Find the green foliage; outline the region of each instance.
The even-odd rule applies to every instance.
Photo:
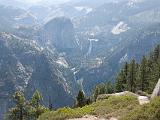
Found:
[[[36,109],[40,104],[41,99],[42,101],[42,95],[38,92],[40,91],[36,91],[33,95],[33,97],[32,97],[31,101],[32,107],[33,105]]]
[[[116,90],[117,92],[121,92],[125,90],[126,90],[126,84],[124,71],[123,69],[122,71],[120,71],[119,75],[117,77],[116,86]]]
[[[93,108],[89,106],[86,106],[82,108],[77,108],[73,109],[69,108],[61,108],[56,111],[48,112],[45,113],[41,116],[40,117],[38,120],[64,120],[68,118],[78,118],[83,116],[87,114],[91,114],[93,110]]]
[[[101,84],[96,86],[93,92],[93,95],[94,99],[93,97],[94,101],[96,101],[96,100],[98,96],[98,95],[103,94],[110,94],[114,92],[114,85],[110,82],[105,83],[107,84]]]
[[[63,120],[73,118],[78,118],[82,117],[86,115],[100,115],[109,118],[111,115],[116,117],[124,113],[128,113],[130,109],[131,110],[134,109],[138,104],[138,102],[136,98],[131,96],[119,96],[115,97],[111,97],[105,100],[96,102],[90,105],[82,107],[83,108],[77,108],[73,109],[69,108],[63,108],[56,110],[58,111],[47,112],[41,115],[38,120]],[[107,117],[106,115],[107,113]]]
[[[42,100],[42,96],[41,95],[37,90],[34,94],[31,100],[30,101],[26,101],[24,95],[21,91],[17,91],[13,96],[13,99],[15,103],[15,106],[13,108],[9,109],[8,113],[6,115],[5,119],[8,120],[36,120],[40,115],[48,110],[48,109],[44,107],[44,106],[40,104],[40,101]]]
[[[91,103],[91,99],[90,98],[86,98],[83,91],[79,91],[79,92],[76,98],[76,106],[74,107],[82,107],[86,105],[89,105]]]
[[[97,101],[97,102],[92,104],[92,105],[94,109],[94,110],[93,114],[104,117],[108,119],[108,118],[113,117],[121,116],[121,115],[126,113],[130,110],[134,109],[138,104],[138,102],[136,98],[132,96],[111,96],[113,97],[109,97],[108,99],[101,101]]]
[[[94,90],[93,94],[94,98],[94,100],[95,102],[99,94],[104,94],[105,92],[105,84],[99,84],[101,85],[97,85]]]
[[[77,101],[77,105],[75,106],[80,107],[86,106],[85,105],[85,99],[86,101],[85,96],[83,92],[84,91],[79,91],[77,98],[76,96]]]
[[[41,94],[40,95],[39,91],[36,91],[33,95],[32,99],[31,99],[30,103],[33,108],[33,112],[34,114],[33,115],[36,119],[43,113],[47,110],[44,106],[39,103],[41,102],[43,98]]]
[[[135,92],[135,86],[136,82],[135,84],[136,80],[136,77],[137,67],[134,59],[133,59],[130,64],[129,69],[128,83],[128,88],[131,92]]]
[[[25,116],[26,118],[27,111],[25,107],[26,105],[25,98],[23,93],[19,91],[17,91],[13,96],[14,101],[16,105],[15,107],[10,109],[8,115],[7,113],[7,118],[5,119],[18,120],[24,120]]]
[[[106,86],[105,87],[105,94],[110,94],[114,92],[115,91],[115,87],[114,86],[111,82],[107,82]]]
[[[117,77],[116,86],[116,90],[117,92],[126,91],[136,92],[136,91],[140,90],[144,92],[152,93],[153,90],[157,82],[160,77],[160,46],[158,45],[151,54],[150,57],[146,58],[148,57],[143,56],[143,58],[140,64],[137,64],[134,59],[128,64],[126,63],[122,69],[120,71]]]
[[[152,100],[150,104],[142,105],[144,106],[139,106],[137,107],[126,115],[120,118],[122,119],[119,120],[160,120],[160,97],[155,98],[154,100]]]
[[[147,91],[147,89],[149,85],[149,80],[148,82],[149,79],[149,75],[148,77],[149,73],[148,61],[145,56],[143,56],[143,58],[139,67],[139,71],[137,72],[139,72],[139,76],[137,77],[139,77],[137,83],[137,89],[141,90],[142,91]]]
[[[15,92],[14,96],[13,94],[14,101],[17,105],[19,107],[23,107],[25,104],[25,99],[24,94],[20,91],[16,91],[18,92]]]

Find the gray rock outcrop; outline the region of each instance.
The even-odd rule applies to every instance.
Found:
[[[155,88],[151,96],[152,99],[157,96],[160,96],[160,78],[156,86],[155,87]]]
[[[138,97],[138,95],[128,91],[124,91],[124,92],[109,94],[103,94],[98,96],[97,99],[98,100],[102,100],[107,99],[112,96],[127,96],[128,95]]]

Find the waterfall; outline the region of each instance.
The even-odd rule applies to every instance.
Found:
[[[88,53],[87,51],[86,56],[89,56],[91,54],[93,46],[93,43],[91,42],[98,42],[100,40],[96,39],[88,39],[90,43],[89,44]]]
[[[87,54],[86,53],[87,56],[91,54],[92,50],[92,41],[93,40],[89,39],[90,43],[89,44],[89,48]]]

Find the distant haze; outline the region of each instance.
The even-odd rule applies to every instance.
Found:
[[[48,5],[46,6],[50,5],[48,6],[55,4],[62,4],[68,2],[75,2],[73,3],[82,2],[80,3],[85,5],[86,2],[86,4],[88,3],[92,4],[93,1],[94,5],[96,1],[96,4],[100,4],[106,2],[120,1],[122,0],[96,0],[98,1],[94,0],[0,0],[0,5],[5,5],[18,7],[23,8],[27,8],[34,5]]]
[[[71,1],[72,0],[0,0],[0,5],[5,5],[18,6],[23,5],[21,7],[25,6],[26,5],[27,5],[26,8],[29,4],[29,6],[32,5],[40,4],[45,5],[55,4],[59,4]]]
[[[30,4],[34,3],[32,4],[43,2],[43,3],[46,2],[50,2],[55,3],[53,2],[58,3],[62,3],[70,1],[71,0],[22,0],[24,1],[20,0],[18,0],[16,1],[27,3],[32,3]]]

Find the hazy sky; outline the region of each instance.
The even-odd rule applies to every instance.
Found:
[[[46,0],[23,0],[23,2],[28,3],[38,3],[44,1],[48,1]],[[71,0],[49,0],[49,1],[61,3],[66,2]],[[18,0],[21,1],[22,3],[22,0]]]

